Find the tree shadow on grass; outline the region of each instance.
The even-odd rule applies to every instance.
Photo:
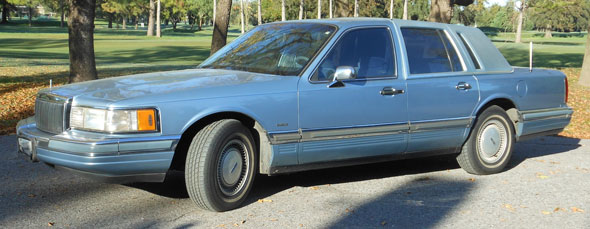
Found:
[[[583,53],[577,54],[570,54],[572,53],[564,54],[555,53],[539,52],[535,52],[533,58],[533,63],[534,67],[551,68],[577,68],[582,67]],[[528,50],[510,49],[500,49],[500,50],[507,60],[512,66],[529,66],[529,54]]]

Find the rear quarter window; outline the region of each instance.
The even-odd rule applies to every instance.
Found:
[[[456,50],[443,30],[431,28],[401,28],[402,35],[404,39],[410,71],[411,74],[435,73],[465,71]]]

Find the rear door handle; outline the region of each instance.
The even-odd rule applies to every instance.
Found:
[[[464,82],[460,82],[454,87],[458,90],[467,90],[472,88],[472,86],[468,83]]]
[[[390,87],[387,87],[383,88],[380,92],[380,94],[385,96],[386,95],[392,95],[403,94],[404,92],[404,90],[397,90],[394,88]]]

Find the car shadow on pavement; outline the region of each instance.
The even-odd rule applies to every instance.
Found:
[[[444,155],[432,157],[402,160],[354,166],[350,166],[317,170],[274,176],[258,175],[255,179],[255,183],[249,198],[244,202],[245,206],[293,187],[309,187],[321,185],[344,183],[416,174],[456,169],[460,168],[455,159],[456,155]],[[580,139],[557,137],[542,137],[527,141],[519,142],[515,146],[513,155],[507,169],[514,168],[527,159],[566,152],[580,147]],[[127,186],[137,188],[158,195],[171,198],[184,199],[189,197],[185,186],[184,175],[180,172],[169,173],[164,183],[138,183],[124,184]]]
[[[432,228],[445,219],[448,214],[454,212],[462,202],[468,200],[469,193],[476,188],[476,183],[465,181],[454,181],[439,177],[440,178],[416,179],[401,185],[397,188],[359,206],[351,208],[341,217],[330,224],[329,228],[369,228],[382,227],[405,228]]]

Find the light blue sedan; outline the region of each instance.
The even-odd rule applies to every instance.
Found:
[[[307,20],[260,25],[215,53],[196,69],[125,76],[67,85],[43,90],[38,93],[35,108],[35,116],[21,121],[17,128],[19,151],[32,160],[97,178],[117,182],[162,182],[169,170],[184,171],[188,193],[197,206],[216,212],[237,208],[247,197],[256,174],[274,175],[299,171],[440,154],[456,154],[459,165],[471,174],[490,174],[502,171],[509,161],[515,141],[535,136],[559,133],[570,121],[572,110],[567,104],[567,78],[560,71],[511,67],[487,37],[478,29],[454,25],[400,20],[343,18],[331,20]]]

